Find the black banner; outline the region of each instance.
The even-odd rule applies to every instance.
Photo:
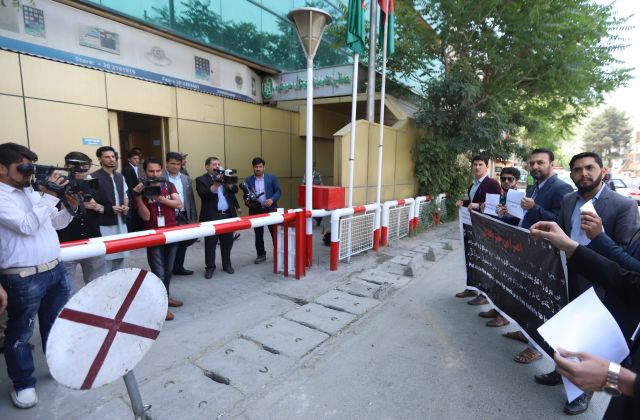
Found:
[[[543,350],[552,355],[552,351],[537,332],[537,328],[558,312],[564,306],[568,303],[567,282],[563,261],[559,250],[546,241],[532,239],[527,231],[519,229],[477,212],[471,212],[472,225],[462,224],[467,275],[467,285],[475,287],[485,293],[497,307],[518,323],[524,330]]]

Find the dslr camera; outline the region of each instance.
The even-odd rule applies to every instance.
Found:
[[[154,177],[152,178],[146,178],[141,181],[144,187],[142,193],[143,197],[150,198],[160,196],[162,193],[162,189],[160,185],[152,185],[158,183],[166,183],[166,177]]]
[[[237,169],[226,169],[220,168],[222,169],[215,170],[215,174],[214,178],[215,182],[219,183],[228,184],[238,184]]]
[[[243,192],[243,199],[246,205],[250,208],[258,208],[262,206],[258,198],[265,194],[262,192],[258,195],[255,190],[244,182],[239,184],[239,186]]]

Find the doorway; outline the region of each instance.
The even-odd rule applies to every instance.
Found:
[[[122,162],[126,161],[126,152],[137,146],[142,150],[143,159],[150,156],[154,156],[164,161],[166,132],[166,123],[163,117],[132,113],[122,112],[117,112],[118,126],[118,131],[120,143],[120,149],[123,156],[121,160]]]

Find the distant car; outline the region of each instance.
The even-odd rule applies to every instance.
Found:
[[[622,195],[633,199],[640,206],[640,189],[634,187],[630,187],[626,185],[626,184],[622,179],[618,178],[612,178],[609,182],[613,184],[616,192]]]
[[[558,179],[570,185],[573,189],[573,191],[577,191],[577,188],[572,180],[568,174],[558,174]]]

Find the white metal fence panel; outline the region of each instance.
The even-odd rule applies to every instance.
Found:
[[[338,258],[341,260],[373,248],[373,234],[375,227],[375,212],[371,212],[363,214],[347,217],[340,219],[339,240],[339,251]]]
[[[405,206],[394,207],[389,210],[388,241],[390,242],[408,236],[409,232],[409,218],[410,206],[404,205]]]
[[[430,200],[419,203],[418,222],[418,230],[423,231],[434,226],[434,221],[433,214],[438,211],[437,207],[434,202]]]

